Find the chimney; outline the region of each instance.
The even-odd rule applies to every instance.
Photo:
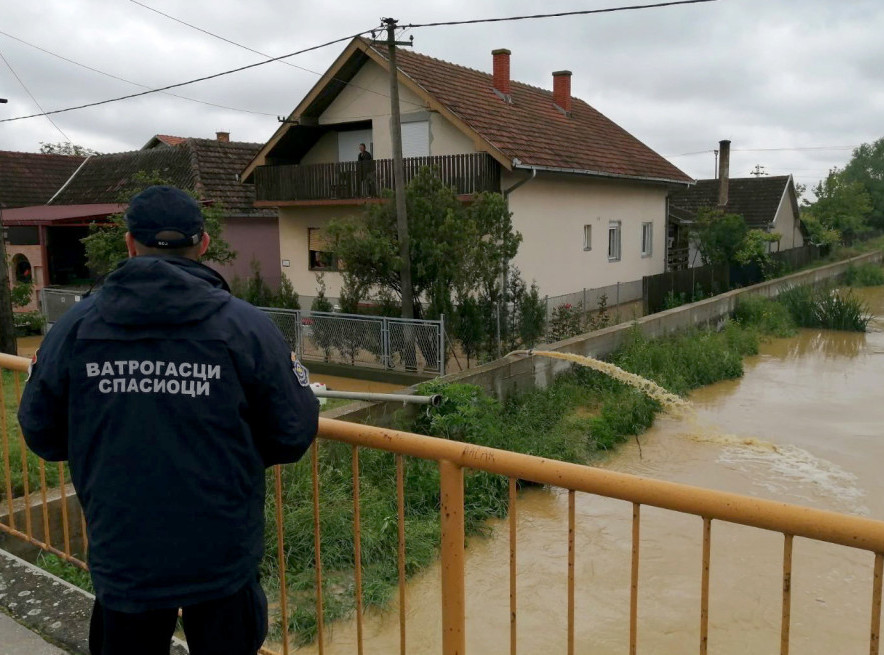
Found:
[[[218,142],[226,143],[230,141],[230,132],[222,132],[218,131],[220,132],[216,132],[216,138]]]
[[[507,49],[497,49],[492,51],[493,59],[493,85],[494,89],[504,96],[509,97],[511,92],[510,79],[510,59],[511,51]]]
[[[718,173],[719,181],[719,196],[718,205],[723,208],[727,205],[728,201],[729,169],[729,164],[730,140],[720,140],[719,165],[719,169]]]
[[[553,77],[553,98],[556,105],[568,116],[571,111],[571,80],[572,72],[564,70],[558,71],[552,73]]]

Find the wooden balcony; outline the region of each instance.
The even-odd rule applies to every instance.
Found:
[[[262,166],[255,169],[256,204],[289,203],[317,201],[353,201],[381,197],[385,189],[393,189],[393,159],[380,159],[366,162],[353,161],[329,164]],[[457,195],[469,195],[485,191],[500,192],[500,166],[491,156],[483,153],[405,158],[405,177],[408,182],[424,167],[434,168],[446,185],[452,187]]]

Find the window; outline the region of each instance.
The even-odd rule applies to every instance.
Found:
[[[608,232],[608,261],[619,261],[621,257],[621,221],[613,221],[609,223]]]
[[[641,253],[642,257],[650,257],[652,253],[653,222],[644,222],[642,226]]]
[[[308,228],[308,269],[320,271],[338,271],[338,265],[337,257],[333,250],[333,246],[324,229],[320,228]]]
[[[583,230],[583,250],[587,251],[591,250],[592,241],[591,238],[591,225],[584,225]]]
[[[430,155],[430,138],[429,121],[417,121],[415,122],[405,122],[401,123],[402,144],[403,157],[422,157]]]

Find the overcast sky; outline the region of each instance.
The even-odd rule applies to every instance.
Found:
[[[552,70],[573,70],[572,91],[695,178],[714,177],[713,150],[722,138],[732,140],[731,176],[746,176],[759,163],[769,174],[793,174],[799,182],[812,184],[849,160],[851,147],[884,137],[884,2],[880,0],[719,0],[710,3],[596,15],[408,30],[417,52],[489,72],[492,48],[512,50],[511,78],[550,89]],[[0,0],[0,52],[8,63],[0,62],[0,120],[40,111],[16,79],[13,70],[45,111],[136,93],[142,88],[83,68],[26,45],[22,41],[103,72],[153,89],[261,61],[262,57],[174,21],[129,0]],[[158,94],[52,116],[57,128],[45,117],[0,123],[0,149],[38,152],[41,142],[71,141],[106,153],[138,149],[156,133],[207,138],[228,130],[234,140],[265,142],[277,128],[277,116],[288,114],[342,50],[344,43],[288,59],[293,66],[278,62],[174,90],[176,94],[229,109]],[[277,56],[376,27],[383,16],[393,16],[403,24],[604,8],[631,3],[612,0],[363,1],[307,2],[300,0],[138,0],[147,6],[263,53]]]

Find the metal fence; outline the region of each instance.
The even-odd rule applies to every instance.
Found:
[[[444,317],[439,320],[407,319],[289,309],[261,308],[278,327],[299,359],[408,371],[445,374],[445,340]]]
[[[66,289],[44,288],[40,292],[40,304],[41,312],[45,319],[48,327],[57,322],[59,318],[81,300],[89,289]]]
[[[599,309],[603,296],[605,305],[610,308],[623,304],[642,300],[642,279],[629,282],[618,282],[612,285],[595,288],[587,288],[567,294],[546,297],[546,313],[547,323],[552,317],[553,311],[558,307],[569,304],[573,307],[582,307],[584,312],[592,312]]]
[[[445,375],[445,340],[444,317],[439,320],[406,319],[303,310],[291,310],[265,307],[260,309],[266,313],[281,331],[291,348],[301,359],[384,369]],[[48,328],[84,296],[85,289],[47,289],[41,291],[41,310],[46,319]]]

